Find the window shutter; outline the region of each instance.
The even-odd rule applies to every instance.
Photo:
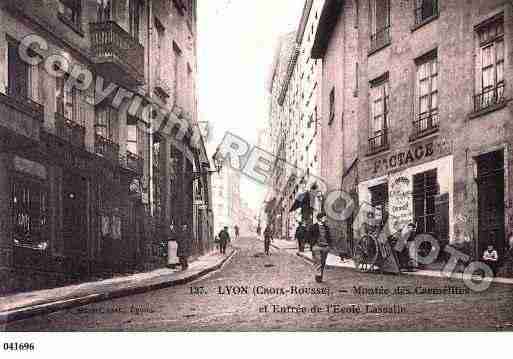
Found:
[[[435,210],[436,230],[439,240],[449,240],[449,193],[444,193],[439,195],[435,196]]]

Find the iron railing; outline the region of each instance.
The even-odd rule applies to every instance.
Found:
[[[413,137],[421,136],[428,133],[435,132],[439,127],[439,122],[438,109],[432,109],[419,114],[416,120],[413,121]]]
[[[479,111],[500,103],[504,101],[504,82],[502,82],[493,87],[484,88],[481,93],[474,95],[474,111]]]
[[[23,95],[15,93],[7,89],[8,96],[0,93],[0,104],[6,105],[13,110],[17,112],[21,112],[37,120],[42,123],[44,120],[44,106]]]
[[[371,35],[370,50],[370,52],[376,51],[378,49],[387,45],[391,42],[390,31],[390,26],[386,26],[375,33]]]
[[[388,130],[385,128],[381,130],[380,129],[379,133],[369,138],[368,142],[369,144],[369,152],[370,154],[375,153],[388,148],[389,147],[388,136]]]
[[[98,134],[95,134],[95,153],[99,155],[104,157],[113,163],[116,163],[119,159],[118,160],[119,149],[119,145],[111,140],[102,136]]]
[[[134,73],[137,78],[144,78],[144,47],[126,31],[114,21],[105,21],[92,23],[90,25],[92,48],[94,56],[102,62],[109,61],[120,61]]]
[[[80,147],[85,147],[85,134],[86,130],[85,127],[67,118],[63,114],[55,112],[55,118],[56,132],[59,137],[65,140],[72,145]]]

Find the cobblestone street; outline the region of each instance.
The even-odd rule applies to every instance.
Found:
[[[270,257],[263,256],[263,243],[253,238],[240,238],[232,244],[239,251],[222,269],[192,283],[146,293],[93,304],[12,323],[7,326],[7,331],[74,331],[117,330],[140,331],[227,330],[456,330],[488,329],[493,330],[510,330],[513,326],[512,286],[494,284],[484,293],[474,293],[441,295],[420,293],[424,291],[452,286],[464,292],[465,288],[462,281],[416,276],[396,276],[362,273],[343,268],[331,269],[326,272],[324,283],[318,284],[314,282],[314,270],[310,264],[296,255],[295,250],[281,250],[273,249]],[[361,286],[360,295],[354,292],[355,287]],[[384,307],[395,313],[382,313]],[[389,295],[383,295],[385,290],[389,290]],[[317,312],[312,313],[312,308],[318,308]]]

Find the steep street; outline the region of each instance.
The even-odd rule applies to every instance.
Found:
[[[12,323],[7,326],[7,331],[99,331],[122,330],[128,331],[251,330],[454,330],[469,329],[510,330],[513,326],[513,309],[511,302],[513,287],[496,284],[483,293],[451,294],[422,294],[427,290],[432,291],[449,285],[455,287],[454,292],[464,292],[465,288],[461,281],[415,276],[396,276],[362,273],[349,269],[331,269],[327,271],[324,283],[318,284],[313,281],[314,272],[311,264],[296,255],[295,250],[272,250],[272,256],[263,256],[263,243],[255,238],[241,238],[232,243],[239,251],[222,269],[193,283],[80,307]],[[360,295],[354,292],[354,287],[360,287]],[[383,314],[383,308],[393,312]],[[312,308],[318,309],[312,314]]]

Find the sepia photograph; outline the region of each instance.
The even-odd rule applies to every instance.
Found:
[[[212,333],[214,343],[221,334],[308,332],[305,342],[322,340],[324,332],[421,332],[513,332],[513,0],[0,0],[0,332],[15,334],[16,340],[0,339],[2,354],[36,353],[42,344],[28,334],[87,332],[124,332],[127,346],[135,333]]]

